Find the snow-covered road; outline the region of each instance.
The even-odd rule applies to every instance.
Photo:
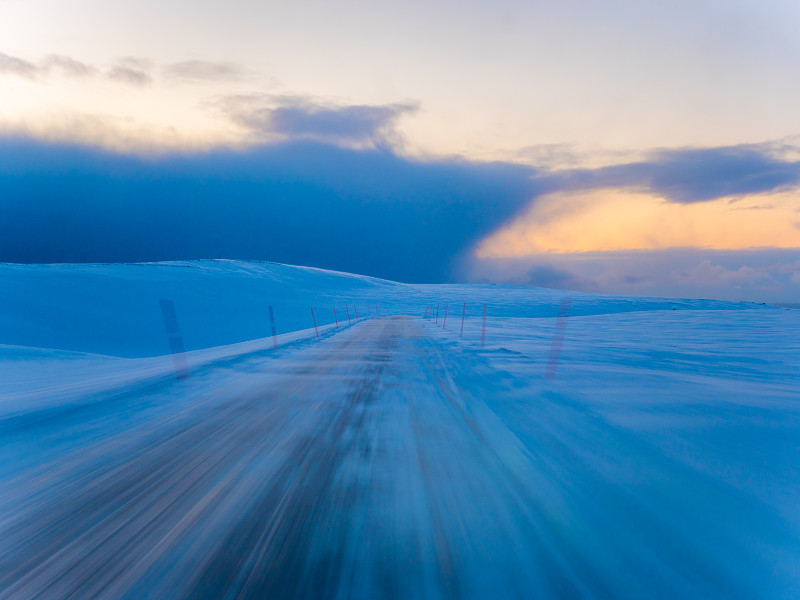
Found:
[[[708,475],[664,454],[629,431],[605,420],[557,385],[498,370],[491,357],[468,346],[444,342],[430,323],[408,317],[383,317],[274,353],[258,352],[208,364],[184,382],[162,376],[57,410],[45,410],[1,422],[14,448],[16,469],[4,482],[0,508],[0,598],[468,598],[788,598],[799,589],[792,563],[798,542],[778,515],[726,485],[725,474]],[[46,440],[47,451],[25,454],[26,440]]]

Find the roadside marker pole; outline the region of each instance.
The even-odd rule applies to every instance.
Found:
[[[443,331],[445,328],[448,311],[449,305],[446,305],[446,307],[443,322]]]
[[[486,314],[486,305],[484,302],[483,307],[483,314],[482,327],[481,344],[481,348],[485,347],[484,346],[485,340]]]
[[[463,337],[464,320],[465,316],[465,302],[463,303],[462,314],[462,319],[461,328],[460,337]]]
[[[319,339],[319,335],[317,326],[314,314],[313,308],[311,308],[311,313],[312,319],[314,326],[317,339],[318,337]]]
[[[427,319],[428,313],[428,308],[426,305],[423,317],[425,319]]]
[[[564,339],[564,334],[566,327],[571,305],[571,301],[568,297],[561,300],[558,317],[554,331],[548,362],[546,373],[547,379],[555,379],[561,351]]]
[[[357,305],[354,305],[355,316],[356,320],[358,320]]]
[[[439,325],[438,324],[438,316],[439,308],[439,304],[437,301],[436,311],[436,315],[435,324]]]
[[[346,306],[348,321],[348,326],[351,323],[349,311],[349,308],[347,304]]]
[[[269,305],[269,313],[271,325],[271,329],[273,341],[273,348],[277,348],[276,328],[273,307]]]
[[[371,316],[371,310],[369,304],[367,306],[368,310],[368,314],[371,319],[372,314]]]
[[[333,313],[335,321],[336,327],[337,330],[338,328],[338,320],[336,316],[335,305],[333,305]]]
[[[178,323],[173,301],[165,299],[160,299],[160,306],[170,349],[172,355],[176,378],[180,380],[188,378],[189,374],[184,345]]]

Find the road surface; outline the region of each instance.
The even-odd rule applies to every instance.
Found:
[[[731,528],[726,515],[748,514],[748,504],[680,466],[667,462],[643,442],[614,428],[540,382],[522,381],[491,370],[486,358],[438,342],[432,325],[405,317],[371,319],[323,339],[274,353],[264,352],[208,365],[185,381],[161,379],[31,418],[2,424],[8,444],[41,449],[4,481],[0,510],[0,599],[99,598],[239,599],[250,598],[758,598],[772,574],[770,563],[746,541],[751,529]],[[753,517],[761,540],[785,549],[779,522],[763,515]],[[697,513],[698,497],[708,511]]]

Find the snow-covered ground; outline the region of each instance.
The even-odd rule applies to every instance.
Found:
[[[291,596],[390,597],[393,593],[426,597],[510,597],[797,598],[800,590],[800,311],[750,304],[700,300],[613,297],[533,288],[484,285],[410,285],[315,269],[232,261],[197,261],[169,264],[0,266],[0,428],[4,432],[0,463],[0,565],[0,598],[89,596],[128,597],[172,589],[176,598],[210,588],[209,571],[223,569],[218,557],[202,567],[201,539],[209,553],[241,552],[227,563],[240,598],[276,590],[246,578],[271,549],[229,539],[243,515],[267,511],[276,521],[254,516],[247,527],[277,527],[297,543],[273,560],[311,588],[283,582],[280,590]],[[116,473],[146,478],[155,463],[140,456],[173,456],[174,427],[200,416],[215,424],[180,454],[193,465],[205,464],[212,449],[227,459],[194,482],[216,498],[185,490],[163,507],[150,495],[172,491],[174,484],[148,487],[135,497],[101,483]],[[160,310],[160,299],[172,299],[186,347],[190,378],[177,381]],[[141,518],[122,510],[134,501],[161,508],[157,518],[138,525],[151,541],[134,543],[122,524]],[[303,506],[291,519],[315,523],[322,533],[294,531],[275,510],[280,498]],[[252,425],[229,412],[234,404],[260,424],[263,442],[253,442]],[[249,505],[247,498],[265,485],[277,504]],[[150,562],[133,564],[122,550],[97,551],[100,546],[135,548]],[[76,522],[72,531],[59,536],[50,514]],[[187,515],[209,511],[207,524],[186,525]],[[277,349],[270,335],[269,306],[276,316]],[[331,482],[312,469],[313,462],[325,461]],[[342,412],[351,420],[334,428],[327,419]],[[563,299],[570,300],[569,316],[556,325]],[[557,358],[550,350],[560,330],[564,341]],[[96,569],[118,573],[101,586]],[[438,318],[422,318],[438,305]],[[310,317],[314,308],[320,339]]]

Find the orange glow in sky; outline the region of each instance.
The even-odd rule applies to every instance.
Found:
[[[478,258],[520,257],[540,253],[566,253],[625,250],[648,250],[688,246],[713,249],[738,249],[756,247],[792,248],[800,245],[800,193],[792,192],[735,199],[726,198],[693,204],[671,203],[652,195],[621,190],[602,189],[587,192],[555,194],[537,199],[527,213],[482,241],[475,252]]]

